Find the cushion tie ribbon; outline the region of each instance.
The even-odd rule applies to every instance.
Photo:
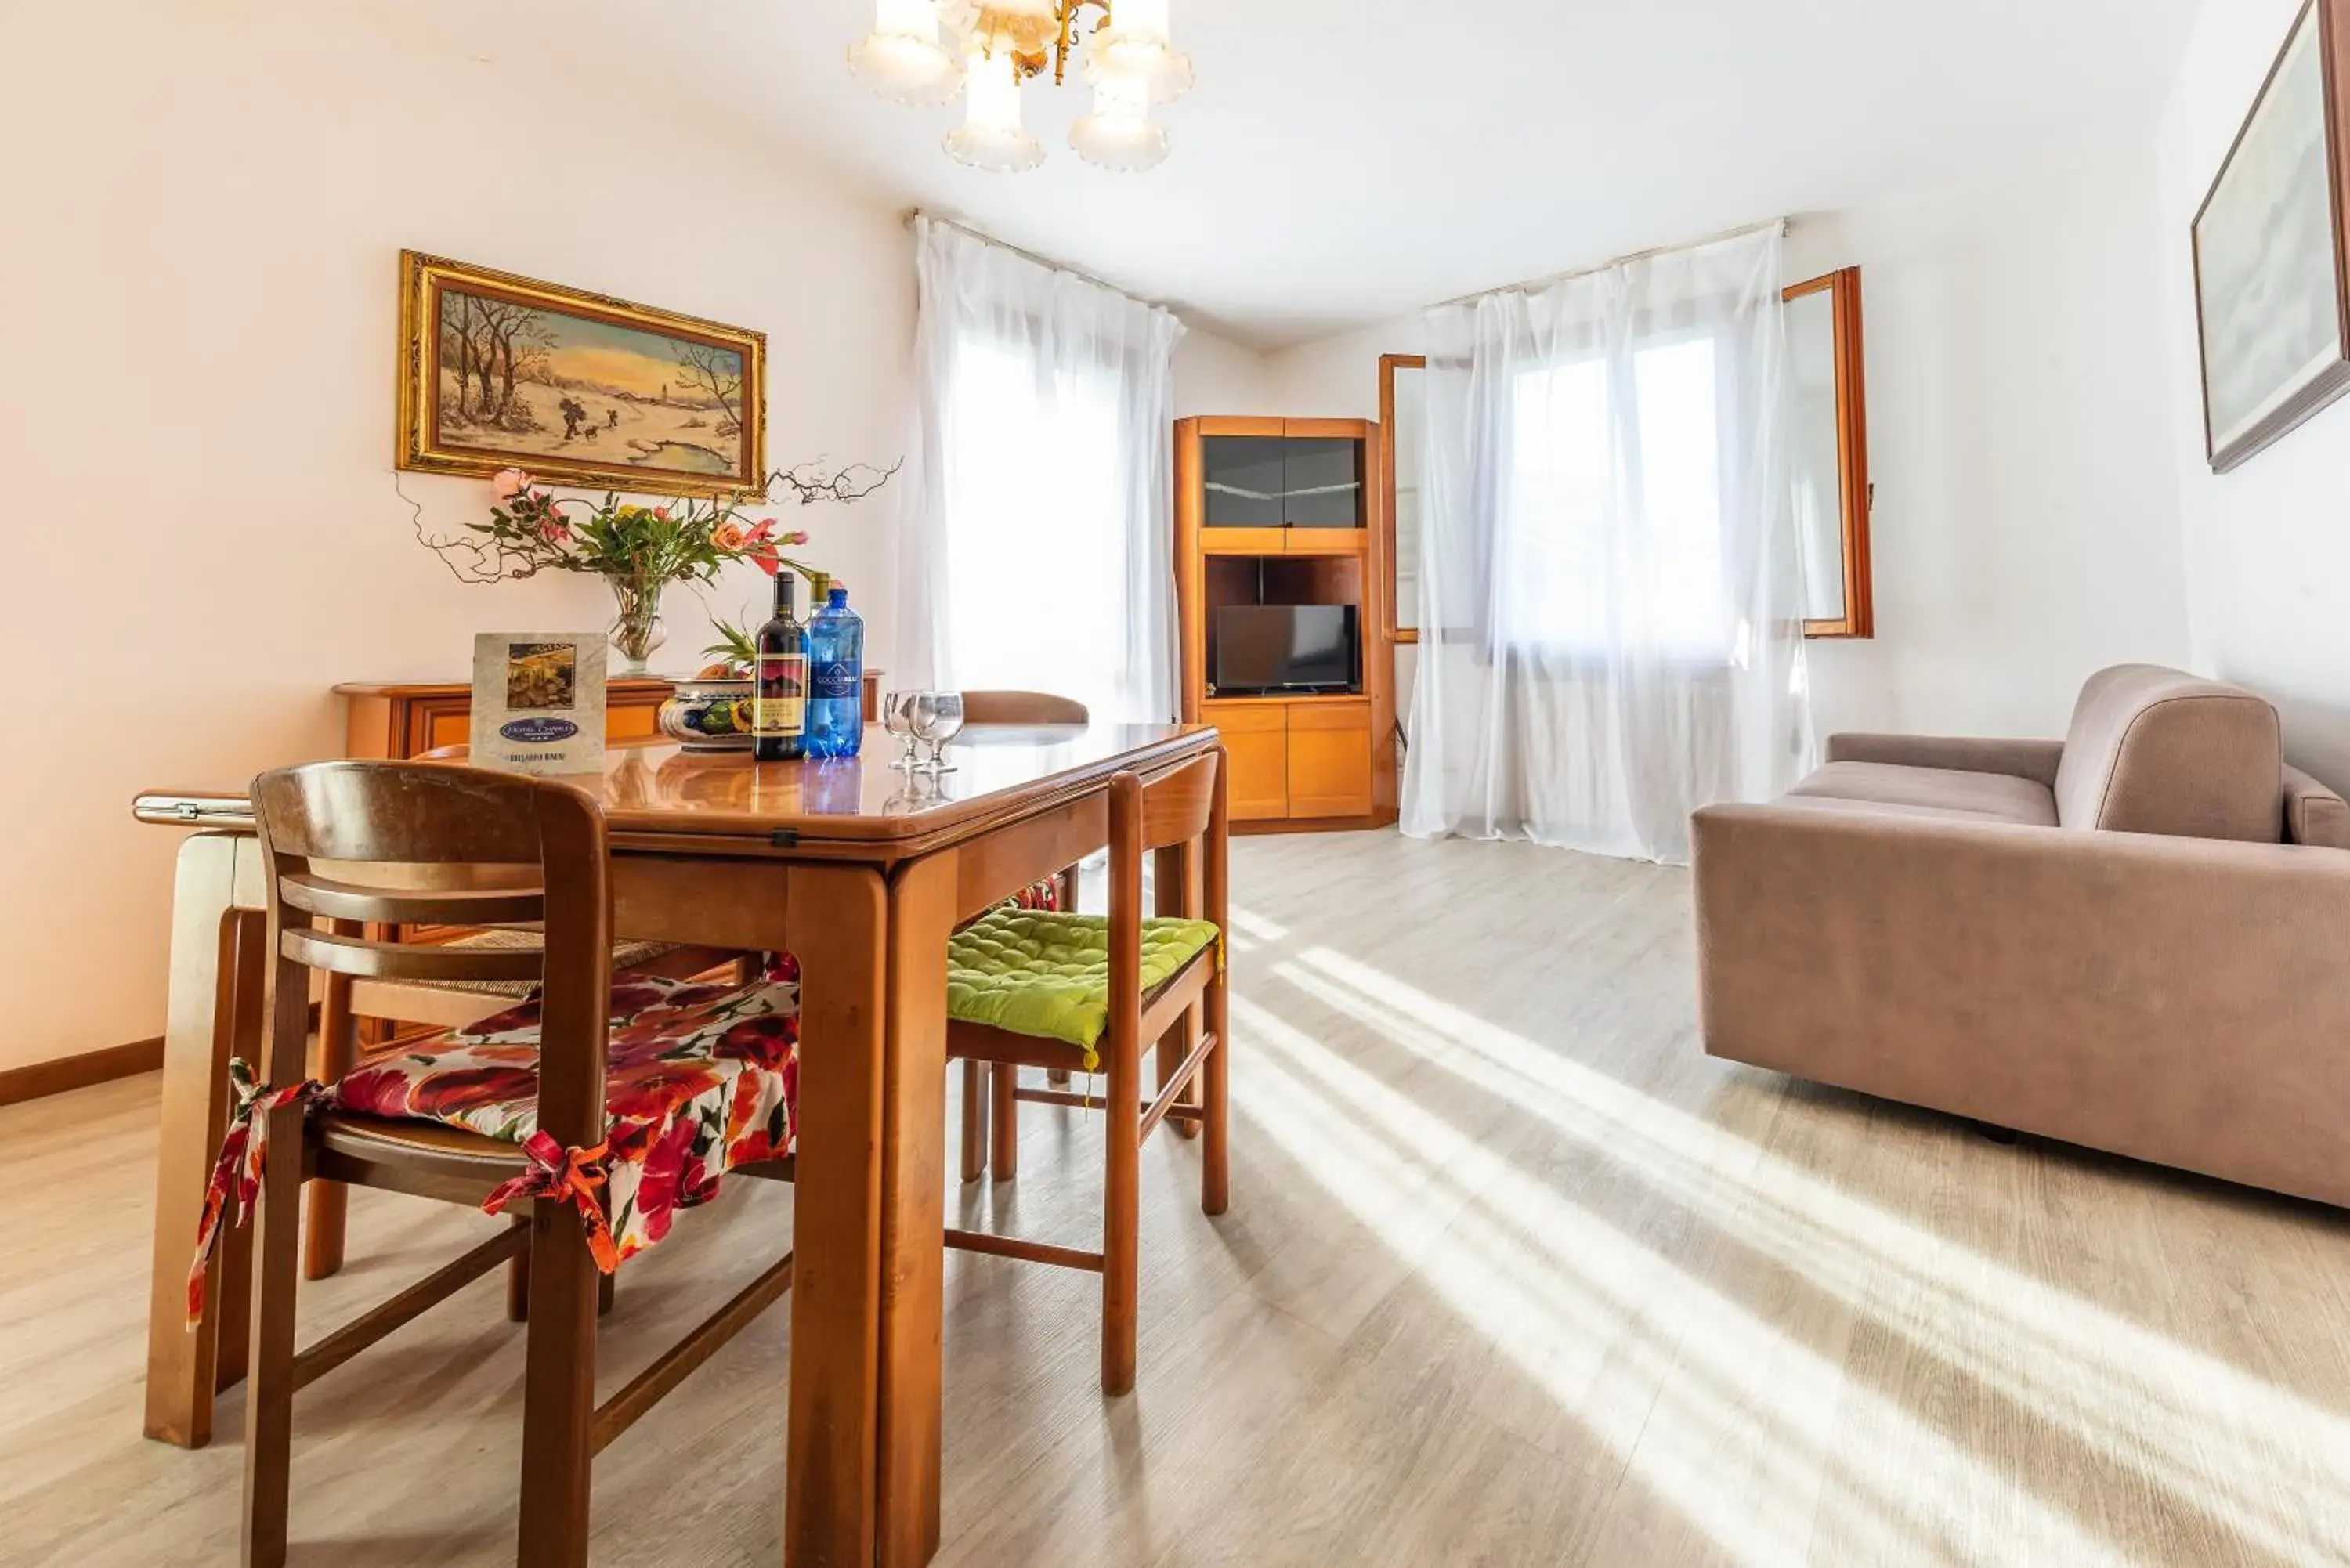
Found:
[[[521,1145],[528,1164],[525,1169],[494,1190],[481,1206],[484,1214],[498,1215],[511,1203],[524,1199],[551,1199],[577,1210],[591,1255],[601,1273],[614,1274],[620,1261],[601,1196],[608,1176],[602,1162],[609,1148],[608,1140],[591,1148],[564,1147],[544,1130],[535,1130]]]
[[[247,1224],[259,1192],[265,1162],[272,1113],[292,1106],[308,1107],[324,1100],[329,1092],[324,1085],[307,1080],[282,1088],[256,1082],[252,1065],[241,1057],[230,1060],[229,1075],[233,1102],[221,1147],[208,1180],[187,1286],[187,1326],[192,1330],[199,1325],[204,1308],[209,1265],[232,1200],[237,1227]]]

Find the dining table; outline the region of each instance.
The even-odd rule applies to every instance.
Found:
[[[669,745],[612,745],[597,773],[573,776],[607,814],[615,937],[796,955],[803,978],[783,1559],[801,1565],[926,1563],[940,1544],[948,941],[954,928],[1106,845],[1110,782],[1124,773],[1151,778],[1221,746],[1212,725],[1098,723],[967,729],[947,754],[954,770],[927,778],[891,766],[875,726],[859,757],[757,764],[745,753],[695,754]],[[260,850],[246,794],[234,788],[142,791],[132,806],[139,820],[192,830],[178,853],[172,908],[145,1411],[149,1437],[191,1448],[210,1440],[214,1395],[242,1376],[244,1298],[240,1249],[224,1251],[204,1321],[188,1328],[184,1283],[209,1171],[228,1116],[228,1061],[259,1054],[262,944],[236,938],[265,903]]]

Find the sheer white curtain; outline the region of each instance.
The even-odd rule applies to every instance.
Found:
[[[928,218],[916,219],[920,306],[917,347],[919,466],[913,509],[899,535],[898,677],[907,686],[1042,691],[1084,701],[1097,720],[1139,722],[1171,720],[1178,705],[1170,484],[1171,353],[1184,328],[1173,315]]]
[[[1416,836],[1518,837],[1617,856],[1679,863],[1688,857],[1688,814],[1711,801],[1768,798],[1793,784],[1814,753],[1802,639],[1802,583],[1788,489],[1779,228],[1774,228],[1523,289],[1506,290],[1430,311],[1419,658],[1402,803],[1402,830]]]

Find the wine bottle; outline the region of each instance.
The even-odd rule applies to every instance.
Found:
[[[808,659],[808,633],[793,614],[796,577],[788,570],[777,571],[775,587],[775,615],[757,633],[753,718],[755,759],[763,763],[795,760],[805,755]]]
[[[860,749],[863,731],[862,680],[863,622],[848,607],[847,588],[836,586],[829,589],[827,604],[808,622],[809,690],[806,727],[806,754],[817,758],[857,756]]]

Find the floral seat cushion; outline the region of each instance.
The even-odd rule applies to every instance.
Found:
[[[1087,1072],[1099,1065],[1096,1048],[1107,1026],[1109,1012],[1109,944],[1107,918],[1038,911],[1007,906],[998,908],[953,936],[949,948],[948,1009],[951,1019],[1076,1045],[1085,1050]],[[1157,917],[1142,922],[1141,983],[1146,996],[1220,940],[1218,928],[1209,921]]]
[[[619,1261],[663,1239],[677,1210],[710,1201],[726,1170],[792,1153],[796,1131],[798,993],[796,963],[782,954],[759,983],[746,986],[625,975],[612,986],[608,1060],[604,1209]],[[352,1071],[332,1088],[327,1102],[340,1111],[379,1117],[438,1122],[518,1146],[536,1134],[541,1004],[535,997],[475,1024],[431,1035]]]

